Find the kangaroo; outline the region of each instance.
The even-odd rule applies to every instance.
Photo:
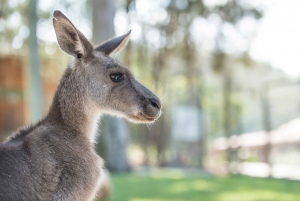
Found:
[[[95,152],[93,143],[95,137],[97,121],[103,114],[116,115],[137,123],[147,123],[155,121],[161,115],[161,103],[158,97],[136,80],[130,70],[117,61],[114,57],[126,43],[129,39],[130,31],[126,34],[107,41],[94,48],[86,38],[69,20],[66,16],[59,11],[54,11],[53,23],[59,46],[65,52],[73,57],[61,79],[55,94],[48,114],[36,124],[22,128],[0,145],[0,201],[91,201],[95,196],[101,182],[103,161]]]

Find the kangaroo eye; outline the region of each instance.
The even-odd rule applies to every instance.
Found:
[[[112,81],[117,83],[123,80],[124,80],[123,74],[119,73],[112,73],[114,74],[110,74],[110,78]]]

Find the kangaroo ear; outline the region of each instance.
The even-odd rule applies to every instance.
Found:
[[[96,51],[103,52],[103,53],[112,57],[115,57],[118,52],[127,44],[131,31],[131,29],[128,33],[123,35],[109,40],[103,43],[99,46],[95,48]]]
[[[93,48],[91,44],[90,43],[80,31],[76,29],[76,28],[66,16],[59,11],[55,11],[53,15],[54,16],[53,21],[54,28],[57,36],[58,43],[62,50],[71,55],[77,58],[87,57],[93,50]]]

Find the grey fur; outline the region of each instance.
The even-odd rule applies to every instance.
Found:
[[[108,53],[113,52],[120,49],[124,42],[110,40],[108,45],[102,44],[102,48],[94,48],[87,40],[61,12],[54,11],[54,26],[60,47],[66,52],[74,57],[65,72],[56,91],[51,108],[45,118],[31,126],[22,128],[0,145],[0,201],[7,201],[63,201],[91,201],[99,188],[103,163],[102,159],[94,152],[93,141],[95,130],[95,123],[101,114],[109,114],[121,116],[135,122],[147,123],[152,122],[160,116],[161,110],[160,100],[149,90],[137,81],[129,70],[113,58],[109,57]],[[110,75],[115,72],[122,73],[124,77],[123,81],[116,83],[111,80]],[[106,52],[100,51],[104,46]],[[128,36],[122,39],[127,40]]]

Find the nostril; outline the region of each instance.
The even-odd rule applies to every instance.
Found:
[[[155,98],[149,98],[149,100],[152,106],[157,107],[155,108],[160,109],[161,108],[161,104],[159,100]]]

